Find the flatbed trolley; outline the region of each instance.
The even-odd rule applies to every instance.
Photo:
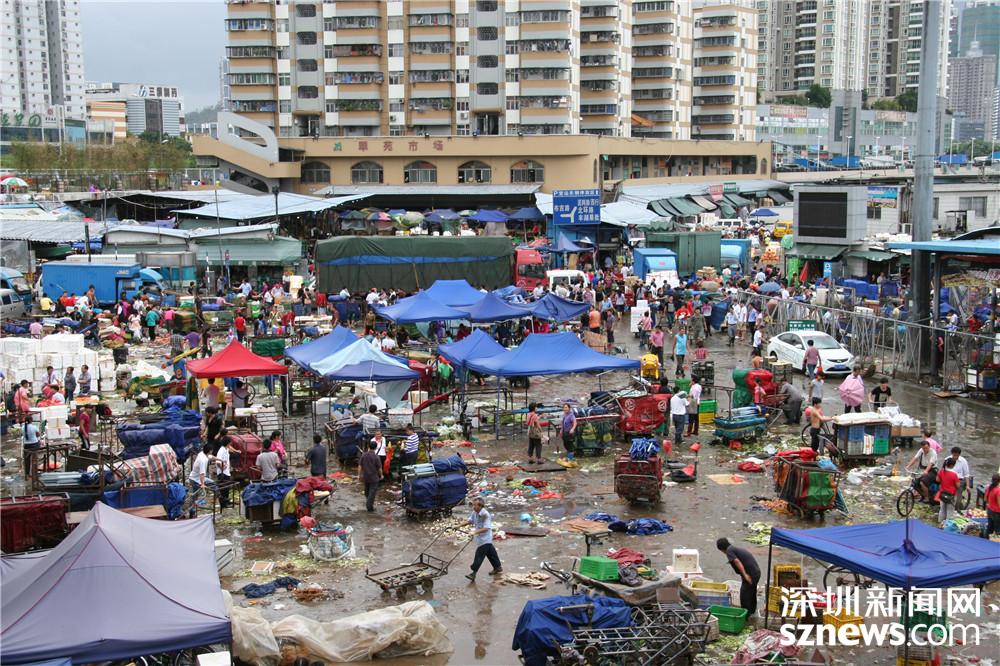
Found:
[[[376,572],[371,572],[366,568],[365,577],[379,586],[384,594],[395,592],[398,598],[403,599],[407,592],[414,590],[419,585],[425,593],[432,591],[434,579],[447,575],[449,567],[464,550],[472,540],[471,535],[464,541],[459,549],[447,560],[432,555],[428,552],[442,536],[452,530],[444,529],[437,534],[434,538],[419,554],[411,563]]]

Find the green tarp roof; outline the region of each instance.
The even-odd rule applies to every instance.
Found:
[[[275,266],[283,266],[297,263],[302,257],[302,243],[294,238],[276,237],[271,240],[248,240],[226,239],[222,244],[221,253],[229,252],[229,264],[236,266],[262,265]],[[208,240],[198,243],[198,261],[216,265],[220,263],[220,246]]]
[[[847,249],[847,246],[801,243],[797,243],[793,249],[789,252],[790,255],[799,257],[805,259],[817,259],[831,261],[838,259]]]
[[[864,259],[869,261],[880,262],[892,260],[901,256],[901,255],[894,253],[876,250],[856,250],[847,253],[847,257]]]

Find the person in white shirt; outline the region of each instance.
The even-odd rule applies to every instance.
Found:
[[[46,374],[44,378],[43,382],[48,385],[60,385],[59,377],[52,366],[48,366],[46,369]]]
[[[215,378],[210,378],[206,381],[208,382],[204,392],[205,400],[205,407],[219,407],[220,403],[220,395],[221,391],[219,386],[215,384]]]
[[[745,335],[748,318],[748,310],[746,304],[737,304],[736,308],[737,310],[737,336],[740,341],[742,341]]]
[[[382,467],[384,470],[387,453],[387,442],[381,430],[376,428],[374,431],[374,435],[371,440],[371,442],[374,446],[375,454],[380,458]]]
[[[687,411],[689,403],[686,392],[680,391],[670,398],[669,406],[671,419],[674,427],[675,433],[674,445],[678,446],[682,444],[687,415]]]
[[[228,436],[224,436],[221,441],[221,445],[215,455],[217,483],[224,483],[230,480],[232,476],[230,451],[231,441]],[[229,492],[224,492],[219,495],[220,507],[224,509],[230,505]]]
[[[758,270],[758,271],[755,276],[755,281],[760,284],[764,283],[766,279],[766,275],[765,274],[762,270]]]
[[[971,481],[971,471],[967,460],[961,455],[962,449],[955,445],[951,450],[951,458],[954,459],[955,463],[952,469],[959,478],[959,492],[955,499],[956,507],[964,508],[960,502],[959,497],[964,499],[966,485]]]
[[[568,289],[563,284],[559,284],[556,288],[555,293],[562,298],[568,298],[570,293]]]
[[[699,411],[700,399],[703,389],[697,376],[692,378],[692,382],[689,392],[689,403],[687,413],[687,429],[686,436],[699,435]]]
[[[394,350],[397,348],[397,344],[394,338],[390,336],[383,331],[381,341],[381,350],[385,352],[389,352]]]
[[[763,335],[761,329],[755,329],[752,340],[752,348],[751,356],[758,356],[762,355]]]
[[[209,471],[209,465],[212,459],[211,455],[212,447],[211,443],[205,443],[192,464],[191,472],[188,480],[192,494],[191,517],[195,517],[198,507],[206,505],[205,498],[205,490],[210,482]]]
[[[342,298],[346,300],[350,298],[350,293],[346,287],[345,287],[340,290],[339,295]]]
[[[365,298],[366,304],[370,307],[374,305],[378,302],[379,298],[378,292],[376,288],[372,288]]]
[[[358,420],[366,434],[373,433],[379,430],[380,424],[380,420],[377,414],[378,409],[376,405],[370,405],[367,412],[361,415]]]
[[[240,285],[240,290],[244,298],[249,297],[252,291],[252,287],[250,283],[245,278]]]
[[[790,293],[788,289],[784,287],[782,287],[781,292],[781,297],[784,301],[785,300],[789,299],[790,295]]]
[[[544,290],[543,286],[539,283],[532,291],[532,296],[536,299],[541,298],[544,294]]]

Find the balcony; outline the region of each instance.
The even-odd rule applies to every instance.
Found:
[[[435,14],[409,14],[408,25],[411,27],[426,27],[451,26],[454,22],[453,15],[449,13],[439,13]]]
[[[326,101],[326,112],[380,112],[383,108],[383,104],[382,100],[374,99],[341,99]]]
[[[674,25],[671,21],[664,23],[654,23],[633,25],[632,30],[632,34],[636,36],[660,34],[672,34],[674,31]]]
[[[409,102],[409,109],[416,112],[433,111],[450,110],[454,108],[454,99],[450,98],[411,98]]]
[[[566,109],[569,105],[569,98],[565,96],[522,96],[517,98],[517,106],[521,109]]]
[[[581,67],[613,67],[618,65],[618,60],[616,56],[612,55],[582,55],[580,58],[580,63]]]
[[[618,111],[618,104],[580,104],[580,115],[617,115]]]
[[[589,43],[611,42],[616,44],[621,42],[621,33],[614,31],[587,31],[581,33],[581,45],[584,46]]]
[[[711,115],[693,115],[691,121],[693,125],[706,125],[733,124],[735,121],[735,114],[713,114]]]
[[[329,45],[324,48],[325,58],[354,57],[381,57],[383,49],[382,45],[376,44],[346,44],[342,45]]]
[[[615,5],[606,5],[604,6],[589,6],[581,7],[581,18],[617,18],[619,13],[619,8]]]
[[[722,16],[720,17],[712,17],[699,19],[695,21],[694,26],[696,28],[710,29],[727,28],[734,28],[737,24],[736,16]]]
[[[736,75],[721,75],[719,76],[712,76],[694,77],[693,81],[693,85],[697,87],[717,86],[726,85],[734,85],[736,82]]]
[[[814,40],[816,36],[816,32],[815,28],[797,28],[795,32],[796,41],[810,39]]]
[[[647,78],[672,78],[675,70],[671,67],[654,67],[650,68],[632,68],[632,79]]]
[[[659,110],[655,111],[646,111],[638,112],[635,114],[647,120],[659,123],[666,122],[672,122],[674,119],[674,112],[671,110]]]
[[[707,37],[697,38],[694,40],[696,48],[727,47],[733,47],[736,43],[736,36],[714,36],[712,37]]]
[[[693,98],[693,104],[697,106],[732,105],[736,103],[736,97],[729,95],[717,95],[715,96],[702,96]]]
[[[618,85],[617,81],[611,80],[592,80],[590,81],[581,81],[580,86],[581,90],[592,92],[609,91],[618,91]]]
[[[519,71],[519,77],[521,81],[552,80],[568,80],[570,72],[569,68],[521,68]]]

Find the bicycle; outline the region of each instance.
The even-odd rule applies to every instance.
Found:
[[[918,500],[924,499],[917,488],[917,486],[923,474],[919,473],[911,473],[911,484],[901,491],[896,501],[896,506],[897,512],[901,517],[906,518],[912,513],[913,508]],[[928,489],[928,496],[932,497],[936,494],[938,487],[938,483],[931,483]]]

